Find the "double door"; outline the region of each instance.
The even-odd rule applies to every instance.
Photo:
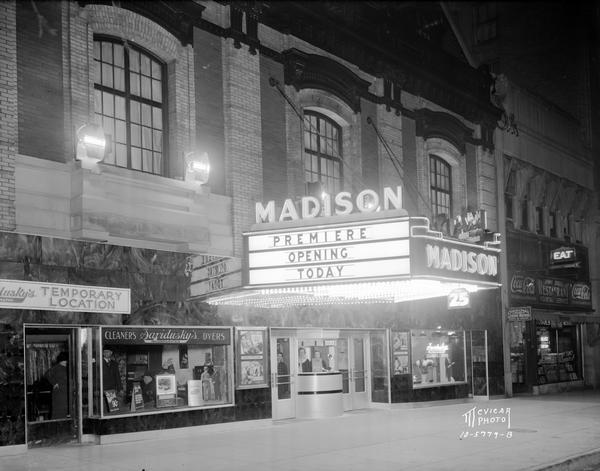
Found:
[[[326,369],[330,371],[338,371],[342,374],[344,411],[365,408],[370,404],[369,343],[369,334],[340,331],[329,331],[278,330],[272,329],[270,338],[272,417],[276,420],[296,417],[296,399],[297,395],[296,380],[301,371],[299,350],[303,354],[308,351],[308,357],[313,358],[319,352]]]

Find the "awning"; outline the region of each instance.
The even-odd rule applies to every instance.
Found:
[[[588,312],[553,311],[537,309],[532,309],[532,315],[533,319],[553,322],[557,323],[561,322],[584,323],[600,323],[600,315],[594,313],[594,311]]]

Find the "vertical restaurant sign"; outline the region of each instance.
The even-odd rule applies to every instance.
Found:
[[[314,284],[324,282],[357,281],[395,277],[410,274],[409,247],[409,218],[396,219],[373,220],[271,231],[264,231],[245,234],[247,246],[247,279],[245,284],[251,286],[263,286],[305,284]]]
[[[14,309],[62,311],[103,313],[112,314],[130,314],[131,305],[130,300],[130,288],[120,288],[67,284],[0,279],[0,308]]]

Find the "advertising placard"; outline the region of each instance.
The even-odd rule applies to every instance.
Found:
[[[531,306],[526,306],[522,307],[512,307],[508,309],[507,314],[507,320],[511,322],[518,321],[528,321],[532,320]]]
[[[237,369],[238,373],[238,389],[243,389],[261,387],[267,387],[266,364],[267,359],[265,350],[266,332],[264,328],[241,328],[237,331],[237,348],[239,353],[237,356],[238,365]]]

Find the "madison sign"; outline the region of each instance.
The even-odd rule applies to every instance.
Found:
[[[271,200],[265,205],[258,201],[255,206],[257,224],[288,221],[296,221],[300,219],[308,219],[323,216],[346,215],[354,212],[369,213],[378,211],[381,207],[385,210],[402,208],[402,191],[399,185],[396,189],[384,188],[382,197],[376,192],[367,188],[354,197],[348,192],[340,192],[334,196],[324,193],[321,198],[310,196],[305,196],[300,199],[299,205],[291,198],[286,199],[277,216],[276,212],[275,200]]]
[[[450,278],[493,283],[498,283],[499,277],[498,272],[499,254],[497,250],[471,244],[467,244],[456,241],[423,237],[412,237],[410,242],[411,248],[411,275],[433,275],[437,277]]]

